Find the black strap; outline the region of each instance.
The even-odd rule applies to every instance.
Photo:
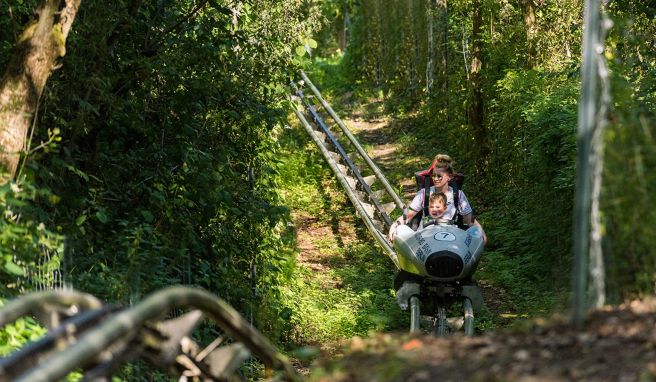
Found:
[[[453,196],[454,206],[456,210],[456,212],[453,217],[451,223],[459,226],[463,223],[462,222],[458,220],[462,220],[459,208],[459,190],[457,184],[453,183],[455,184],[450,184],[451,187],[453,191]]]
[[[432,181],[430,177],[431,176],[427,176],[425,177],[424,178],[424,198],[423,215],[425,216],[429,216],[429,204],[430,188]]]
[[[429,216],[428,209],[429,203],[430,187],[432,182],[429,176],[425,176],[423,182],[423,188],[420,189],[421,190],[423,189],[423,193],[424,199],[423,208],[418,211],[406,224],[412,229],[416,231],[421,224],[423,216]]]

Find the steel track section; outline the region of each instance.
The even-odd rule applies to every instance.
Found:
[[[417,296],[411,296],[410,299],[410,333],[415,333],[421,331],[420,301]]]
[[[353,162],[337,139],[327,126],[317,111],[300,89],[296,93],[299,98],[302,102],[305,108],[309,113],[314,123],[319,127],[321,132],[326,135],[330,143],[339,155],[341,160],[345,163],[348,169],[353,175],[357,182],[356,187],[360,187],[364,191],[375,210],[375,214],[382,220],[386,231],[392,225],[392,221],[380,202],[373,194],[372,190],[362,175],[357,167]],[[374,175],[377,181],[381,178],[376,175]]]
[[[285,354],[280,353],[271,342],[222,299],[200,289],[179,286],[170,287],[154,293],[135,305],[121,310],[114,306],[103,305],[93,296],[70,291],[41,292],[19,297],[0,309],[0,326],[34,315],[39,319],[46,319],[52,327],[45,337],[0,360],[0,381],[44,382],[61,380],[74,371],[82,372],[84,380],[109,380],[123,365],[136,359],[142,359],[176,377],[207,381],[225,381],[236,375],[238,367],[253,355],[271,369],[277,369],[284,380],[301,381]],[[192,333],[205,318],[211,320],[222,336],[204,348],[192,339]],[[178,309],[191,310],[187,313],[174,319],[163,319]],[[232,341],[221,346],[226,337]]]
[[[464,331],[466,336],[473,336],[474,332],[474,312],[471,301],[468,297],[463,297],[463,302],[462,300],[463,305],[464,323]]]
[[[363,201],[358,196],[355,190],[348,181],[346,176],[339,168],[337,163],[326,146],[324,141],[320,138],[318,133],[307,120],[303,113],[294,107],[294,111],[302,125],[320,150],[324,158],[335,175],[338,181],[345,191],[349,199],[362,219],[368,229],[374,238],[398,268],[399,266],[397,255],[385,234],[378,229],[374,220],[365,209]]]
[[[307,76],[304,71],[299,71],[304,82],[308,85],[312,92],[337,124],[353,146],[370,169],[376,176],[383,186],[388,196],[390,196],[398,209],[402,210],[406,207],[400,198],[377,165],[372,160],[356,139],[348,128],[341,119],[335,112],[328,102],[326,102],[319,91]]]

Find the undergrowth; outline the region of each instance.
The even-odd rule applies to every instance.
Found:
[[[544,316],[562,308],[566,304],[567,290],[566,285],[553,285],[554,278],[544,272],[538,260],[529,256],[523,257],[510,257],[501,252],[491,250],[484,253],[484,257],[477,273],[478,278],[486,280],[493,285],[508,292],[507,303],[514,308],[514,317],[529,317]],[[501,317],[505,312],[497,312]]]

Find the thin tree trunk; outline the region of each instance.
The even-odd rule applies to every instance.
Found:
[[[408,60],[408,83],[411,95],[414,99],[419,80],[417,75],[417,71],[419,66],[418,62],[419,58],[418,49],[419,43],[417,39],[417,35],[415,26],[416,22],[413,4],[413,0],[408,0],[408,9],[410,20],[408,40],[413,53],[412,58]]]
[[[426,91],[429,96],[432,92],[434,80],[434,15],[434,10],[433,3],[431,0],[428,4],[428,10],[427,14],[428,20],[428,29],[427,33],[428,35],[427,54],[426,77]]]
[[[348,9],[345,9],[344,19],[342,25],[342,26],[338,32],[338,44],[339,48],[342,53],[345,52],[346,46],[347,21],[349,16],[348,15]]]
[[[527,53],[527,68],[531,69],[535,66],[536,56],[535,41],[536,29],[535,22],[536,24],[535,11],[535,5],[533,0],[521,0],[522,6],[523,7],[524,21],[526,31]]]
[[[487,153],[486,150],[487,144],[486,139],[486,135],[483,124],[483,116],[484,106],[481,71],[482,67],[482,12],[480,0],[474,0],[472,6],[472,57],[469,74],[471,93],[471,100],[468,112],[469,122],[473,130],[478,157],[476,158],[479,163],[483,164]]]
[[[375,16],[378,21],[378,25],[376,29],[378,46],[377,46],[376,69],[376,86],[378,87],[382,86],[384,80],[383,65],[383,61],[386,56],[387,52],[384,43],[384,37],[382,27],[384,25],[383,22],[381,10],[381,1],[375,1],[376,8],[375,9]],[[383,87],[385,97],[386,96],[387,88]]]
[[[449,124],[449,109],[448,82],[448,32],[449,24],[448,5],[447,0],[436,0],[437,7],[440,9],[442,23],[443,25],[441,57],[440,62],[440,74],[442,81],[442,89],[444,100],[444,111],[446,118],[446,123]]]
[[[21,153],[24,149],[27,131],[32,121],[39,100],[48,78],[56,68],[58,58],[65,55],[65,43],[80,4],[81,0],[65,0],[63,5],[61,0],[44,0],[37,9],[38,20],[28,23],[18,40],[0,84],[0,166],[9,172],[9,176],[0,178],[1,183],[8,181],[16,172]]]

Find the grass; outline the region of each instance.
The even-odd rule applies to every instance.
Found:
[[[547,315],[555,311],[563,309],[567,303],[568,290],[566,285],[553,285],[553,279],[544,274],[544,269],[538,257],[528,255],[521,257],[510,257],[501,252],[493,251],[487,251],[477,272],[478,277],[486,280],[495,285],[508,291],[507,300],[514,307],[515,317],[534,317]],[[496,320],[502,323],[506,320]]]

